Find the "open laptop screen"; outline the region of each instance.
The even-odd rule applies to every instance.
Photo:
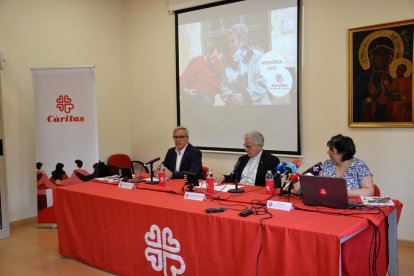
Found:
[[[303,203],[306,205],[322,206],[327,207],[334,208],[349,209],[348,200],[348,195],[346,181],[344,178],[339,178],[319,176],[315,176],[302,175],[300,178],[300,184]]]

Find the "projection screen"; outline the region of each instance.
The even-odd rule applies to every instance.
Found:
[[[277,154],[301,155],[300,139],[299,106],[299,0],[246,0],[216,5],[210,5],[176,12],[177,88],[177,124],[188,127],[192,144],[203,150],[239,152],[243,150],[243,135],[250,130],[259,130],[265,137],[265,149]]]

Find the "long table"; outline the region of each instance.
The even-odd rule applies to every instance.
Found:
[[[57,188],[54,193],[58,228],[59,254],[70,257],[119,275],[257,275],[368,275],[372,265],[371,243],[374,233],[382,233],[377,243],[381,245],[376,263],[378,275],[386,275],[388,258],[390,263],[389,270],[391,275],[398,275],[396,224],[402,206],[399,201],[394,201],[396,206],[381,208],[382,212],[367,210],[337,210],[304,206],[299,199],[289,198],[298,209],[290,211],[268,209],[272,217],[267,213],[245,217],[239,216],[240,210],[254,203],[270,198],[265,191],[256,187],[247,187],[247,192],[240,195],[221,193],[214,194],[203,202],[185,199],[182,191],[183,181],[170,180],[166,187],[138,184],[136,189],[128,190],[109,184],[90,182]],[[208,214],[204,210],[212,207],[225,207],[225,212]],[[286,200],[274,196],[271,200]]]

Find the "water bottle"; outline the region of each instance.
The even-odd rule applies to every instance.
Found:
[[[166,172],[165,168],[163,164],[162,163],[159,167],[158,173],[159,185],[160,186],[166,186],[167,179],[166,178]]]
[[[268,170],[266,174],[265,178],[266,194],[274,194],[274,184],[273,175],[271,170]]]
[[[213,193],[214,191],[214,180],[213,173],[211,168],[209,168],[206,174],[207,191],[209,193]]]

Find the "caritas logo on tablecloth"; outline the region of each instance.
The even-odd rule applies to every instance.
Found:
[[[159,271],[163,270],[165,276],[171,275],[173,276],[183,274],[185,271],[185,263],[182,257],[177,254],[180,252],[180,245],[179,241],[173,238],[172,232],[170,228],[166,227],[161,231],[157,225],[151,225],[150,230],[144,235],[145,241],[148,246],[145,250],[145,255],[146,259],[150,262],[152,267],[155,271]]]
[[[47,121],[51,123],[57,123],[62,122],[66,123],[75,122],[84,122],[86,117],[82,116],[77,116],[69,115],[75,107],[76,106],[72,103],[72,99],[67,95],[59,95],[57,99],[56,100],[56,108],[60,111],[66,113],[67,115],[62,116],[54,115],[50,115],[47,117]]]

